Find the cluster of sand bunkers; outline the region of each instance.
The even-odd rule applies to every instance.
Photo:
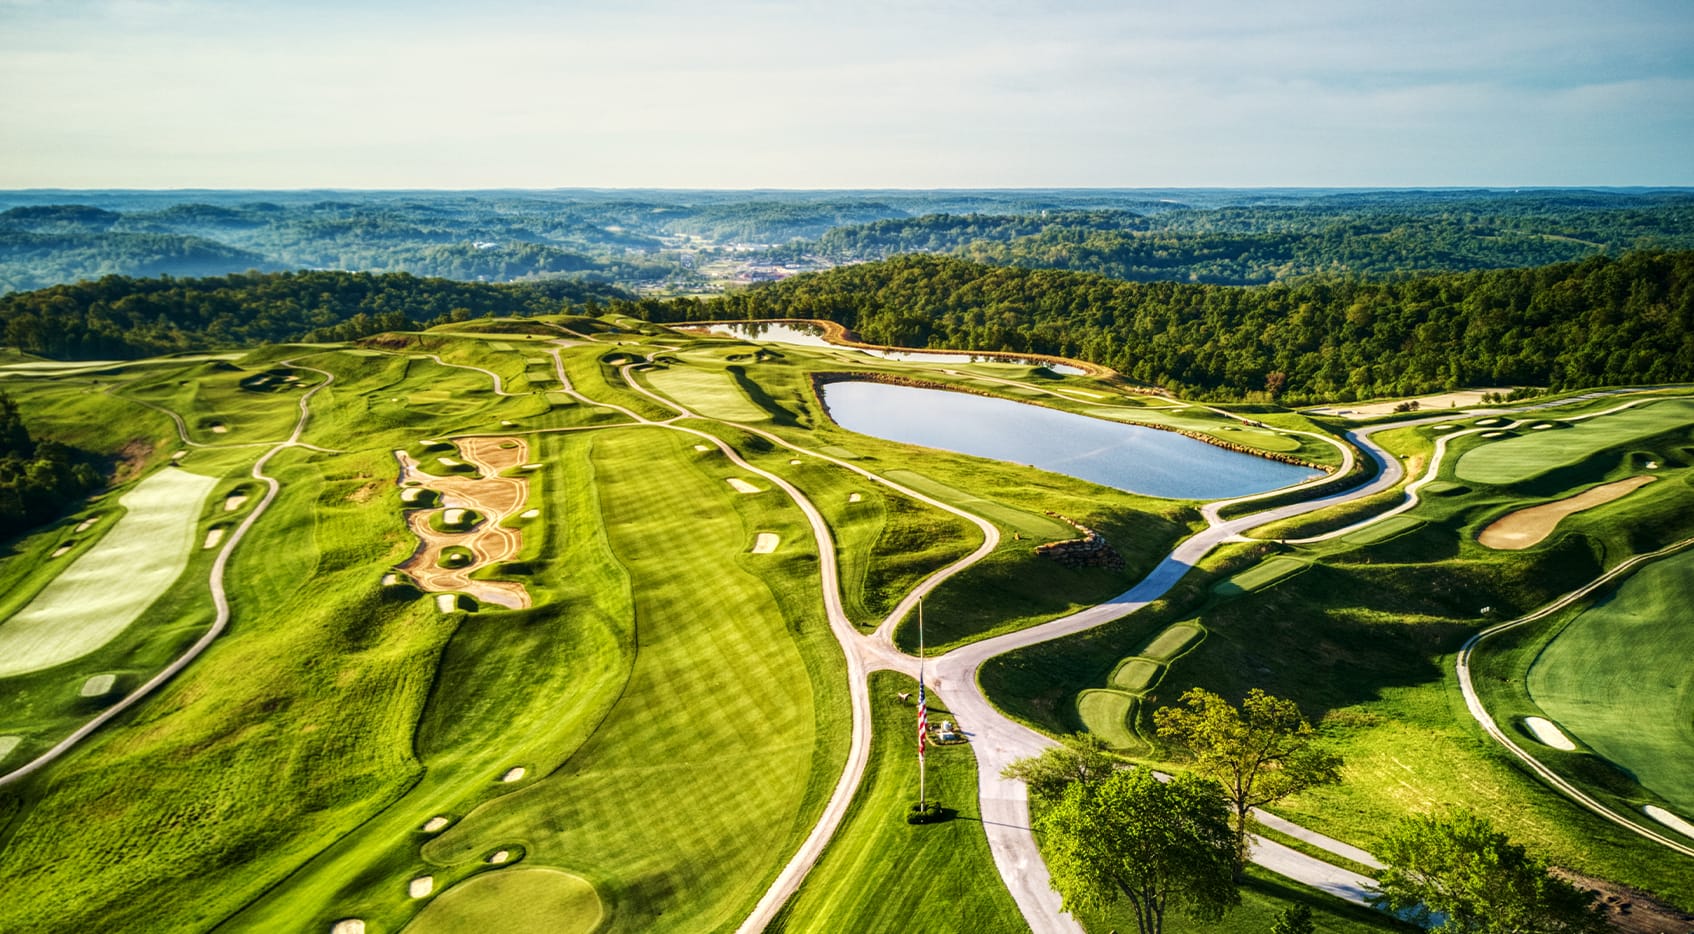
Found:
[[[400,499],[407,512],[407,525],[421,542],[413,556],[384,578],[385,585],[398,585],[403,575],[424,592],[435,593],[437,609],[446,614],[461,607],[458,594],[466,595],[481,603],[520,609],[532,605],[527,589],[515,581],[484,580],[472,576],[474,571],[515,559],[522,548],[522,530],[505,525],[507,518],[532,519],[540,516],[540,509],[524,507],[530,489],[526,474],[542,466],[528,462],[528,444],[518,437],[470,437],[453,442],[425,441],[426,455],[451,472],[443,475],[426,472],[415,457],[405,451],[394,452],[400,466]],[[434,451],[453,447],[457,456],[437,455]]]

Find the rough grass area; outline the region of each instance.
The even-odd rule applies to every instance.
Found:
[[[1466,482],[1499,485],[1517,484],[1561,467],[1578,463],[1599,452],[1622,447],[1669,432],[1686,429],[1694,423],[1694,400],[1674,399],[1648,403],[1621,411],[1573,423],[1569,429],[1531,432],[1470,449],[1460,458],[1455,469],[1456,478]]]
[[[873,707],[873,748],[870,763],[849,815],[822,858],[770,930],[794,932],[881,931],[947,932],[966,931],[994,934],[1029,930],[999,877],[978,816],[976,761],[968,744],[931,746],[927,756],[927,796],[958,812],[955,820],[914,826],[905,822],[906,808],[917,799],[918,773],[914,741],[915,707],[897,695],[915,690],[914,680],[892,672],[876,672],[869,681]],[[941,697],[931,693],[928,719],[935,725],[948,716]]]
[[[1541,652],[1527,673],[1529,695],[1563,730],[1629,774],[1681,814],[1694,817],[1694,665],[1694,624],[1688,613],[1694,602],[1694,551],[1658,560],[1636,572],[1609,598],[1571,618]]]
[[[139,618],[181,575],[197,542],[196,523],[206,497],[217,484],[217,479],[167,467],[150,476],[118,500],[127,511],[99,542],[82,554],[23,608],[0,625],[0,678],[41,670],[78,658],[106,644]]]

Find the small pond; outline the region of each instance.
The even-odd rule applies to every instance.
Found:
[[[1321,474],[1317,471],[1232,451],[1166,431],[1102,420],[1009,400],[950,391],[859,381],[829,383],[822,387],[822,397],[833,420],[848,430],[880,438],[1031,466],[1131,492],[1157,497],[1208,500],[1243,496],[1291,485]]]
[[[1008,355],[973,354],[957,352],[852,348],[827,341],[822,328],[804,323],[755,321],[744,323],[716,324],[707,327],[711,332],[733,336],[744,340],[857,350],[864,354],[898,362],[918,362],[972,364],[1010,364],[1028,366],[1046,366],[1049,370],[1062,375],[1086,375],[1087,371],[1076,366]]]

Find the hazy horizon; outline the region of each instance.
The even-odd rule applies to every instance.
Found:
[[[527,0],[499,0],[474,8],[432,0],[221,4],[209,0],[0,0],[0,115],[10,130],[0,142],[0,189],[390,190],[845,190],[1684,187],[1694,183],[1694,17],[1683,2],[1639,0],[1610,4],[1508,1],[1480,9],[1452,0],[1424,0],[1383,9],[1327,0],[1290,10],[1225,0],[1169,8],[1144,2],[841,4],[728,0],[707,10],[669,0],[639,0],[605,10]]]

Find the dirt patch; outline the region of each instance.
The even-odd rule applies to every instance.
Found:
[[[526,462],[528,455],[527,445],[521,439],[501,437],[463,438],[459,443],[459,456],[477,469],[479,475],[428,476],[419,472],[416,461],[403,451],[395,452],[401,466],[400,483],[425,482],[441,496],[437,508],[408,510],[405,518],[408,526],[421,542],[418,549],[398,570],[410,576],[422,590],[453,599],[451,593],[465,593],[484,603],[513,608],[526,608],[533,605],[525,587],[514,581],[476,580],[469,575],[477,569],[515,559],[522,546],[521,530],[504,527],[501,521],[518,513],[528,496],[528,478],[501,474]],[[439,510],[444,520],[461,519],[472,511],[485,519],[469,529],[433,528],[430,520]],[[474,560],[456,567],[441,567],[442,552],[455,545],[469,550]],[[422,495],[407,497],[417,487],[401,490],[402,501],[416,502]]]
[[[1635,889],[1580,874],[1554,866],[1552,874],[1569,882],[1581,889],[1598,891],[1598,901],[1606,906],[1607,919],[1617,931],[1627,934],[1694,934],[1694,914],[1679,909]]]
[[[380,480],[373,480],[351,491],[346,497],[347,501],[361,504],[369,501],[385,486],[385,482]]]
[[[111,486],[118,486],[142,473],[155,449],[153,443],[135,438],[123,446],[118,453]]]
[[[1522,550],[1539,543],[1549,536],[1564,518],[1575,513],[1614,501],[1653,481],[1655,477],[1639,476],[1595,487],[1566,499],[1516,511],[1496,520],[1480,533],[1478,539],[1483,546],[1498,550]]]

